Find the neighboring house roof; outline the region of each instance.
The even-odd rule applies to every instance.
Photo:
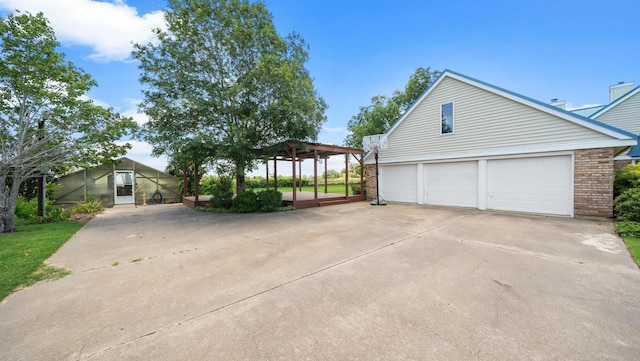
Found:
[[[583,108],[568,110],[574,113],[582,116],[589,117],[590,117],[595,113],[605,107],[605,105],[594,105],[596,106],[591,106]]]
[[[632,97],[636,94],[640,93],[640,85],[620,97],[608,105],[605,106],[596,112],[590,115],[589,117],[595,119],[600,117],[611,110],[617,107]]]
[[[607,136],[614,141],[618,146],[631,145],[630,141],[639,138],[635,134],[596,120],[573,113],[551,105],[496,86],[461,74],[450,70],[445,70],[441,75],[412,105],[394,124],[385,134],[390,135],[408,119],[411,118],[413,113],[419,108],[422,102],[438,89],[439,86],[448,79],[453,79],[488,92],[524,105],[569,122]],[[371,155],[368,153],[366,159]]]
[[[631,90],[601,109],[589,116],[590,118],[622,128],[634,133],[640,134],[640,86]],[[640,145],[636,145],[625,155],[618,157],[619,159],[640,158]]]

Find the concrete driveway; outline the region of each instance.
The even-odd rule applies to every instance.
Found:
[[[42,283],[10,295],[0,306],[0,359],[12,360],[637,360],[640,354],[640,273],[610,223],[394,204],[379,208],[362,203],[269,214],[241,215],[198,213],[180,205],[113,208],[89,223],[50,259],[50,263],[67,267],[74,273],[60,280]]]

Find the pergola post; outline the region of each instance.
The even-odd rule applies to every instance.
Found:
[[[268,159],[265,163],[266,167],[266,190],[269,190],[269,170]]]
[[[328,193],[328,179],[327,175],[328,169],[328,158],[325,158],[324,161],[324,192],[325,194]]]
[[[187,165],[185,164],[183,164],[183,195],[182,193],[183,198],[187,197]]]
[[[194,193],[195,201],[194,208],[198,206],[199,198],[199,188],[198,169],[198,162],[194,163]]]
[[[296,180],[297,177],[296,172],[296,144],[292,145],[292,182],[293,200],[294,206],[295,208],[296,196],[296,187],[297,189]]]
[[[317,171],[318,153],[316,148],[314,151],[314,198],[317,199],[318,197],[318,192],[317,175]]]
[[[274,157],[274,188],[277,192],[278,187],[277,176],[277,159],[278,158]]]
[[[364,196],[365,193],[363,192],[365,191],[364,184],[364,171],[363,156],[361,156],[358,160],[357,156],[356,158],[359,162],[360,166],[360,191],[363,196]]]
[[[345,154],[345,196],[347,196],[348,198],[349,192],[349,154]]]
[[[301,193],[302,191],[302,172],[301,168],[302,160],[299,160],[298,165],[300,180],[299,185],[299,189]]]

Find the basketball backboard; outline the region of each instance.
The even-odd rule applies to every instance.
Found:
[[[387,136],[386,134],[379,134],[375,135],[363,136],[363,147],[365,150],[369,150],[373,151],[377,150],[386,149],[388,145]]]

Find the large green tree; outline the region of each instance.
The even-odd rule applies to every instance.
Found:
[[[364,136],[385,133],[411,106],[437,78],[441,72],[437,71],[431,71],[430,67],[424,68],[420,67],[411,75],[408,82],[402,91],[396,90],[391,97],[383,96],[374,96],[371,100],[371,105],[360,107],[360,111],[349,120],[348,125],[349,133],[345,140],[345,144],[352,147],[363,147],[362,140]]]
[[[325,118],[326,104],[316,91],[305,65],[308,59],[308,47],[298,33],[291,33],[283,38],[277,32],[272,21],[272,16],[263,3],[240,0],[170,0],[165,15],[167,30],[154,29],[159,42],[146,44],[136,44],[133,56],[138,60],[141,71],[140,81],[145,86],[144,99],[140,107],[150,118],[144,129],[143,138],[154,146],[154,153],[174,156],[192,149],[205,149],[208,160],[232,163],[240,192],[244,190],[244,175],[271,154],[284,140],[310,141],[315,139]]]
[[[43,14],[15,13],[0,20],[0,232],[11,232],[15,230],[14,220],[15,208],[20,186],[26,180],[50,171],[63,171],[69,167],[99,164],[124,154],[130,145],[117,145],[116,141],[136,127],[131,119],[122,117],[109,109],[94,105],[85,95],[90,88],[96,85],[89,75],[65,60],[64,54],[57,51],[58,45],[55,35]]]

